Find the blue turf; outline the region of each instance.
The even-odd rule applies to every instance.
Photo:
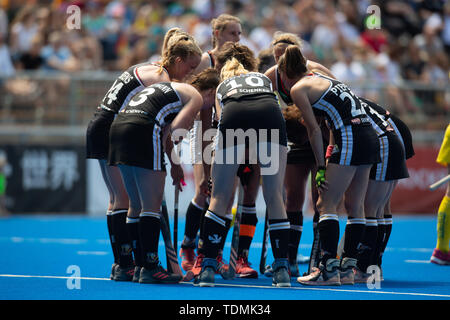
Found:
[[[0,219],[0,299],[52,299],[64,300],[81,299],[108,299],[139,300],[143,299],[182,300],[280,300],[325,299],[450,299],[450,266],[438,266],[427,263],[435,244],[436,217],[421,216],[417,217],[407,216],[394,217],[393,233],[383,260],[383,269],[385,281],[381,283],[381,289],[370,289],[364,284],[352,286],[310,288],[298,285],[293,278],[292,288],[271,288],[271,279],[261,276],[257,279],[238,279],[226,281],[217,276],[216,280],[217,286],[213,288],[197,288],[190,284],[168,285],[146,285],[131,283],[119,283],[108,280],[112,257],[104,218],[92,218],[81,216],[15,216]],[[258,223],[249,259],[258,270],[262,236],[262,223]],[[308,257],[312,241],[312,220],[306,216],[304,224],[304,231],[299,252]],[[72,265],[78,266],[81,273],[80,288],[69,289],[67,284],[74,283],[72,279],[60,278],[45,278],[41,276],[68,277],[67,268]],[[160,247],[160,254],[165,265],[164,250],[161,236]],[[184,221],[179,221],[179,230],[184,231]],[[344,229],[345,218],[341,218],[341,234]],[[229,253],[229,241],[225,249],[225,259]],[[307,265],[300,265],[301,274],[307,269]],[[272,260],[270,251],[268,261]]]

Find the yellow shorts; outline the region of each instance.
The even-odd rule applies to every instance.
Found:
[[[450,164],[450,124],[449,124],[446,129],[445,134],[438,156],[436,160],[436,162],[442,165],[446,166]]]

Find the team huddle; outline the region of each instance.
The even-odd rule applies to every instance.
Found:
[[[213,49],[203,53],[194,38],[179,28],[170,29],[165,35],[160,62],[133,65],[118,77],[97,108],[87,130],[87,158],[98,160],[110,197],[107,214],[107,225],[114,257],[111,273],[112,280],[145,283],[177,283],[193,279],[194,286],[214,286],[216,273],[228,277],[257,278],[259,273],[251,267],[248,258],[258,219],[255,204],[260,185],[266,206],[266,226],[275,262],[265,270],[265,274],[272,277],[273,286],[291,287],[291,276],[302,285],[333,285],[365,283],[371,274],[367,271],[370,265],[381,267],[383,253],[390,236],[392,224],[390,198],[398,180],[409,177],[405,161],[414,155],[410,131],[402,121],[374,102],[355,95],[347,85],[339,81],[326,67],[303,56],[301,41],[295,34],[278,32],[273,37],[270,54],[257,56],[247,47],[239,43],[241,31],[240,19],[224,13],[212,21]],[[182,189],[184,176],[176,150],[182,138],[175,133],[180,130],[190,130],[190,148],[196,193],[187,208],[184,235],[180,250],[184,279],[175,254],[175,265],[166,270],[161,265],[158,253],[160,231],[168,224],[162,212],[166,174],[165,155],[169,157],[171,177],[175,188]],[[309,174],[314,211],[314,240],[308,272],[300,276],[297,257],[303,226],[303,209]],[[235,221],[236,254],[229,265],[225,263],[222,254],[228,232],[233,221],[232,209],[236,188],[239,195],[239,206]],[[340,249],[338,213],[346,213],[348,218]],[[211,144],[204,141],[204,132],[216,132]],[[239,140],[239,133],[255,132],[251,139],[248,134]],[[211,156],[212,161],[205,161],[205,153]],[[262,150],[270,150],[270,158]]]

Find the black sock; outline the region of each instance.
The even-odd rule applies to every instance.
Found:
[[[251,205],[247,206],[242,206],[242,213],[240,227],[240,231],[238,251],[238,256],[245,254],[247,255],[253,239],[258,219],[257,218],[256,209],[255,205]]]
[[[358,251],[357,249],[359,244],[362,240],[365,228],[365,223],[366,223],[364,218],[358,218],[348,217],[348,218],[345,230],[345,236],[344,249],[342,254],[342,258],[349,257],[347,258],[352,258],[356,259]]]
[[[139,237],[141,245],[142,254],[143,260],[143,264],[146,269],[152,269],[156,267],[159,261],[158,258],[158,249],[161,221],[160,213],[148,212],[143,212],[140,214],[139,229]]]
[[[290,223],[289,241],[288,252],[289,262],[297,262],[297,257],[298,249],[303,229],[303,215],[302,211],[297,211],[293,212],[287,212],[288,219]]]
[[[208,210],[209,203],[207,202],[206,201],[207,206],[203,211],[201,215],[200,221],[200,225],[198,235],[197,254],[204,254],[203,249],[203,237],[204,239],[203,229],[205,216]]]
[[[384,215],[384,226],[385,230],[383,243],[382,245],[378,263],[379,266],[381,266],[382,262],[382,257],[386,248],[391,234],[393,221],[392,220],[392,215]]]
[[[108,210],[106,215],[107,221],[107,228],[111,246],[114,258],[114,263],[118,263],[118,252],[114,235],[112,225],[112,211],[110,211]]]
[[[337,254],[337,250],[339,239],[339,219],[337,214],[324,214],[320,216],[318,224],[319,234],[320,239],[321,257],[321,262],[324,267],[328,259],[336,259]]]
[[[376,246],[374,252],[371,263],[371,265],[376,265],[381,266],[381,251],[383,246],[385,235],[385,229],[384,218],[380,218],[382,219],[377,219],[377,230],[378,230]]]
[[[357,266],[362,272],[366,272],[367,269],[370,265],[372,261],[372,257],[374,253],[377,241],[378,234],[377,219],[369,217],[370,218],[366,218],[366,226],[363,237],[358,250],[358,254],[357,259],[358,259]]]
[[[180,247],[190,247],[194,246],[195,240],[200,227],[201,218],[204,210],[203,208],[191,201],[187,209],[186,214],[185,232],[183,241]]]
[[[224,218],[219,216],[208,210],[206,214],[204,219],[203,232],[203,242],[202,251],[206,258],[216,259],[220,250],[222,249],[222,242],[224,242],[223,238],[227,237],[226,236],[226,222]]]
[[[133,218],[127,217],[126,224],[128,232],[129,237],[131,240],[132,244],[132,248],[134,256],[135,265],[138,266],[142,267],[143,265],[143,260],[140,240],[139,239],[139,223],[140,219],[138,218]]]
[[[288,219],[269,219],[269,232],[272,249],[274,259],[288,259],[289,232],[290,234],[290,224]]]
[[[222,219],[225,221],[225,232],[220,244],[220,248],[218,254],[219,255],[223,254],[223,250],[228,233],[230,229],[231,223],[234,215],[230,214],[226,216]]]
[[[127,209],[122,209],[120,210],[114,210],[111,215],[111,219],[112,229],[116,245],[118,256],[118,262],[121,267],[128,267],[133,265],[132,244],[128,234],[126,225]]]

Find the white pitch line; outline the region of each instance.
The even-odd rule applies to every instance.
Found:
[[[279,288],[271,286],[254,285],[242,284],[235,284],[215,283],[215,286],[230,287],[246,288],[267,289],[275,289],[317,291],[339,292],[356,293],[369,293],[382,294],[401,295],[414,296],[435,297],[439,297],[450,298],[450,295],[438,294],[419,293],[407,292],[394,292],[374,290],[354,290],[338,289],[328,288],[306,287],[301,287],[295,286],[291,287]],[[112,281],[108,278],[81,277],[63,276],[50,276],[28,275],[20,275],[4,274],[0,274],[0,277],[17,278],[35,278],[58,279],[88,280],[107,281]],[[181,284],[192,285],[192,282],[181,282]]]
[[[419,263],[424,264],[429,264],[430,262],[430,260],[405,260],[406,263],[412,263],[421,264]]]

